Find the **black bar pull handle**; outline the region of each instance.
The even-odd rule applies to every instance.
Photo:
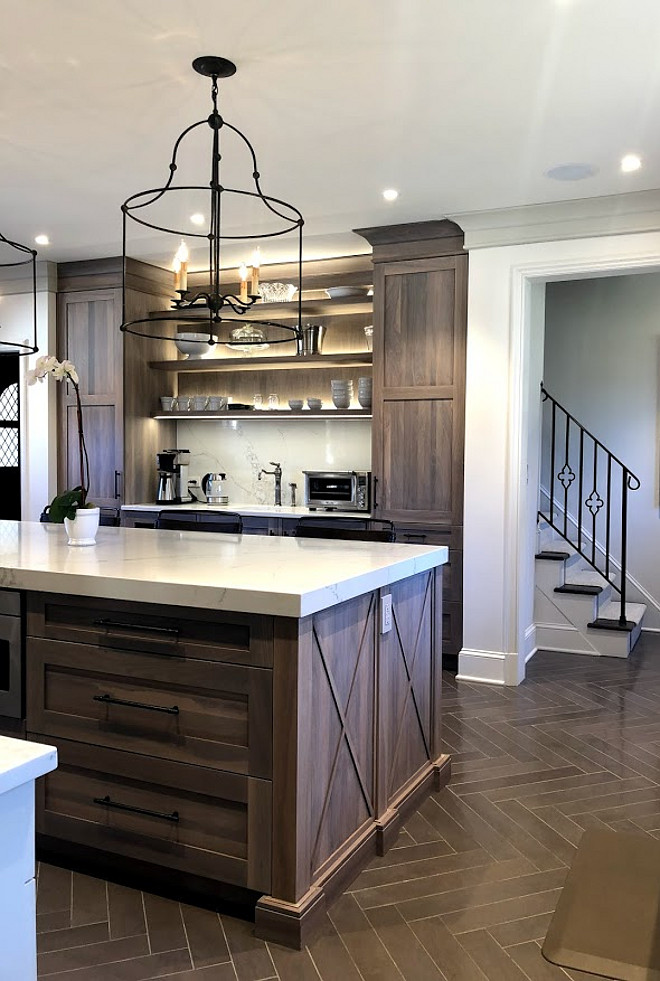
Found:
[[[179,632],[177,628],[166,627],[155,625],[144,624],[125,622],[108,618],[101,618],[93,620],[93,625],[103,627],[109,630],[114,629],[136,632],[152,633],[176,637],[178,638]]]
[[[174,823],[178,823],[180,819],[178,811],[174,811],[170,813],[161,812],[136,806],[124,804],[113,800],[107,795],[102,798],[93,798],[93,803],[106,807],[133,813],[140,814],[168,821]]]
[[[107,693],[102,695],[94,695],[93,700],[110,705],[117,705],[142,709],[174,715],[179,715],[179,706],[175,705],[170,707],[154,705],[118,698]]]
[[[377,494],[378,484],[379,481],[377,476],[373,476],[372,482],[373,486],[373,511],[377,510],[379,506],[377,498]]]
[[[114,499],[121,499],[121,492],[119,487],[119,483],[123,476],[122,471],[116,470],[114,472]]]

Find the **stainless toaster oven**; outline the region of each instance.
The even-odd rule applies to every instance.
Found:
[[[311,510],[342,511],[369,511],[371,504],[371,473],[366,471],[303,471],[304,481],[304,504]]]

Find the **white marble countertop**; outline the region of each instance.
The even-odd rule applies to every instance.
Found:
[[[0,795],[57,768],[57,749],[52,746],[24,740],[0,736]]]
[[[445,563],[449,557],[447,547],[298,538],[283,536],[236,535],[144,529],[100,527],[94,547],[69,547],[63,525],[32,522],[0,521],[0,587],[25,589],[222,610],[302,617]]]
[[[160,503],[123,505],[121,511],[147,512],[166,510],[175,514],[178,509],[184,510],[206,511],[229,511],[238,513],[242,516],[276,517],[292,517],[297,518],[305,516],[326,518],[330,517],[337,518],[347,517],[356,518],[371,518],[370,512],[360,511],[340,511],[312,510],[307,507],[285,505],[242,503],[222,505],[209,505],[205,503],[190,503],[179,505],[164,505]]]

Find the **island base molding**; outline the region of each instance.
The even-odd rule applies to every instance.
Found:
[[[451,758],[444,755],[416,775],[382,816],[359,831],[332,858],[314,884],[297,903],[287,903],[270,896],[262,896],[257,902],[255,912],[255,936],[263,940],[301,949],[315,936],[328,909],[372,858],[386,853],[396,838],[404,822],[430,792],[440,790],[448,783],[451,773]]]

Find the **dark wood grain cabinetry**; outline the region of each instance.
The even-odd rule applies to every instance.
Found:
[[[449,779],[449,762],[440,743],[440,638],[442,613],[441,572],[438,568],[300,619],[182,608],[113,600],[30,593],[27,602],[27,736],[57,746],[60,766],[39,783],[37,803],[38,844],[66,861],[80,848],[107,874],[128,873],[134,883],[149,889],[157,876],[169,875],[168,889],[187,898],[191,887],[209,898],[232,886],[252,897],[257,936],[295,946],[305,943],[323,917],[326,907],[372,856],[390,846],[403,820],[425,793]],[[382,592],[391,593],[396,630],[381,636],[379,612]]]
[[[148,501],[154,494],[155,453],[174,440],[174,426],[170,423],[155,424],[151,418],[160,392],[160,377],[147,369],[148,360],[164,356],[165,343],[122,334],[119,329],[122,317],[121,258],[59,264],[58,269],[58,292],[57,343],[58,357],[72,361],[78,370],[84,417],[84,430],[90,461],[90,499],[100,506],[118,508],[121,504]],[[130,319],[144,316],[149,310],[169,308],[173,284],[170,271],[129,259],[127,270],[127,312]],[[59,425],[58,482],[60,490],[80,484],[75,393],[67,386],[58,386]]]
[[[467,256],[463,251],[463,237],[460,228],[450,221],[435,221],[358,230],[373,246],[374,276],[374,382],[372,458],[378,516],[395,521],[398,541],[450,545],[450,566],[446,571],[450,595],[445,608],[444,647],[448,667],[453,665],[462,643],[462,561],[464,424],[465,412],[465,355],[467,312]]]

